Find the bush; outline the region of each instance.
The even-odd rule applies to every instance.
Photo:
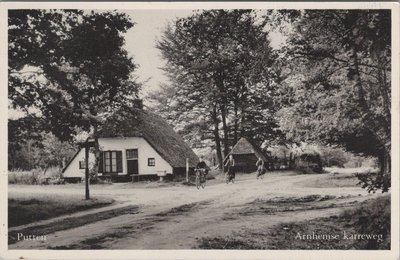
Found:
[[[60,177],[60,172],[59,168],[55,167],[54,167],[44,170],[39,168],[31,171],[19,171],[9,172],[8,175],[8,183],[11,184],[25,184],[32,185],[45,184],[51,179],[59,179]]]
[[[321,158],[319,154],[309,153],[304,153],[295,159],[295,168],[301,171],[303,174],[307,174],[322,173],[323,171]]]
[[[41,176],[41,175],[40,171],[36,170],[31,171],[25,172],[21,171],[9,173],[8,178],[8,182],[11,184],[40,184]]]
[[[383,191],[381,192],[388,192],[391,186],[391,175],[378,172],[369,172],[367,173],[357,173],[356,176],[358,178],[360,182],[358,183],[363,187],[361,188],[367,189],[368,192],[372,192],[374,193],[379,190]]]
[[[378,198],[374,200],[370,200],[365,202],[359,207],[345,211],[342,216],[347,219],[359,234],[375,234],[382,235],[382,241],[374,240],[362,240],[358,241],[356,247],[360,249],[390,249],[390,234],[391,212],[391,203],[390,195],[386,195]]]

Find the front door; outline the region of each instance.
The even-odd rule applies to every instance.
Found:
[[[128,149],[127,151],[126,149],[127,167],[127,171],[128,175],[130,175],[135,174],[135,175],[139,174],[138,167],[138,149]]]

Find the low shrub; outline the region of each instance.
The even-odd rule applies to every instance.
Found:
[[[8,175],[8,182],[11,184],[39,184],[41,183],[42,175],[39,170],[32,170],[34,171],[24,172],[19,172],[21,171],[15,172],[10,172]]]
[[[386,195],[376,199],[367,201],[361,204],[361,206],[345,211],[342,215],[350,224],[354,226],[355,230],[360,234],[373,234],[382,235],[382,241],[374,240],[360,240],[356,246],[360,249],[390,249],[390,234],[391,212],[391,202],[390,195]]]
[[[386,173],[386,174],[374,171],[371,172],[359,173],[356,174],[356,176],[359,180],[359,184],[365,189],[369,192],[373,192],[374,193],[379,190],[383,191],[381,192],[388,192],[391,186],[391,177],[390,173]]]
[[[17,171],[9,172],[8,175],[8,183],[11,184],[26,184],[31,185],[44,184],[48,183],[48,180],[53,179],[59,179],[61,175],[60,169],[56,167],[50,167],[52,168],[44,169],[38,168],[31,171]]]

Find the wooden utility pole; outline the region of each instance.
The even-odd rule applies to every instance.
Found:
[[[90,181],[89,168],[89,156],[90,148],[95,146],[97,142],[97,140],[95,139],[89,139],[89,138],[85,140],[87,141],[81,142],[79,142],[79,145],[80,149],[84,148],[85,150],[85,199],[88,200],[90,199],[89,186]]]
[[[85,144],[85,196],[86,200],[88,200],[90,199],[89,188],[89,153],[89,143],[88,140]]]

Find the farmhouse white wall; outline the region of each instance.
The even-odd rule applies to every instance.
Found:
[[[85,174],[85,169],[79,169],[79,161],[84,161],[85,159],[85,149],[81,149],[79,152],[65,170],[63,174],[63,177],[79,177],[84,178]],[[94,162],[95,159],[94,154],[90,153],[89,156],[89,162],[90,164]],[[90,170],[90,165],[89,168]]]
[[[99,138],[99,143],[100,149],[104,151],[111,150],[118,150],[122,151],[123,174],[127,174],[127,169],[126,150],[131,149],[138,149],[138,169],[140,175],[148,175],[155,174],[159,171],[165,171],[171,175],[173,170],[169,163],[164,160],[153,148],[144,138],[138,137],[130,137],[124,138]],[[148,158],[155,158],[155,166],[148,166]]]

